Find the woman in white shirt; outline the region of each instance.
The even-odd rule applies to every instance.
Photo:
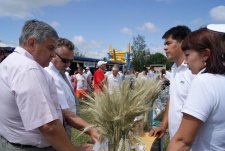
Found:
[[[207,26],[211,29],[202,28],[193,32],[184,40],[182,44],[182,48],[186,56],[186,60],[189,67],[193,74],[196,74],[196,78],[192,82],[191,87],[186,100],[182,109],[183,116],[182,121],[178,130],[168,146],[167,151],[184,151],[188,150],[197,151],[225,151],[225,118],[223,117],[225,106],[225,92],[224,94],[225,86],[225,34],[213,31],[214,29],[209,26]]]

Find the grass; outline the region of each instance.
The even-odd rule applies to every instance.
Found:
[[[90,137],[88,135],[84,134],[80,135],[82,136],[77,137],[80,133],[80,131],[73,129],[72,136],[71,141],[72,139],[73,144],[75,144],[77,146],[81,146],[86,143],[90,140]]]
[[[92,139],[86,134],[85,134],[78,130],[74,129],[73,128],[71,139],[74,145],[75,144],[77,146],[81,146],[85,143],[86,143],[90,140]],[[80,103],[80,114],[81,118],[82,118],[88,122],[90,123],[91,121],[91,117],[86,113],[85,113],[83,109],[85,108],[85,104],[81,102]]]

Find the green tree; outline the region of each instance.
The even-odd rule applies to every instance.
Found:
[[[133,42],[131,48],[133,53],[132,64],[135,69],[139,71],[140,71],[144,68],[142,67],[147,67],[147,62],[149,55],[150,57],[150,52],[148,47],[147,47],[145,39],[143,35],[139,35],[139,33],[137,37],[133,37]]]
[[[148,64],[150,65],[155,64],[162,64],[166,65],[166,68],[169,69],[171,68],[172,64],[172,62],[167,59],[166,56],[165,56],[161,53],[157,53],[150,55],[149,59],[147,63]]]
[[[163,54],[159,53],[155,53],[155,54],[150,55],[148,62],[149,60],[149,64],[166,64],[164,63],[168,60],[167,59]]]

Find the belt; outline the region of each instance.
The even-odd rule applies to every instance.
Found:
[[[23,148],[38,148],[36,146],[30,145],[24,145],[22,144],[9,142],[8,140],[1,136],[0,137],[0,138],[4,139],[6,142],[16,147]],[[46,148],[48,148],[47,146]]]
[[[14,146],[22,148],[38,148],[35,146],[29,145],[25,145],[16,143],[12,143],[7,141],[9,143]]]

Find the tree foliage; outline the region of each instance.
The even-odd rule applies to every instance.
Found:
[[[170,69],[172,65],[172,62],[168,61],[166,57],[163,54],[159,53],[151,54],[149,49],[146,44],[144,36],[140,35],[136,36],[138,37],[133,37],[133,42],[131,48],[133,53],[132,64],[134,68],[138,71],[140,71],[144,68],[142,67],[148,67],[153,64],[161,64],[166,65],[167,69]]]
[[[137,70],[141,70],[146,66],[147,60],[150,55],[150,53],[149,49],[146,44],[144,36],[140,35],[136,36],[138,37],[133,37],[133,42],[131,47],[133,54],[132,63],[133,67]]]
[[[166,56],[165,56],[161,53],[154,53],[156,54],[151,54],[149,58],[147,63],[148,65],[157,64],[161,64],[166,65],[166,68],[169,69],[171,68],[172,64],[172,62],[167,59]]]

